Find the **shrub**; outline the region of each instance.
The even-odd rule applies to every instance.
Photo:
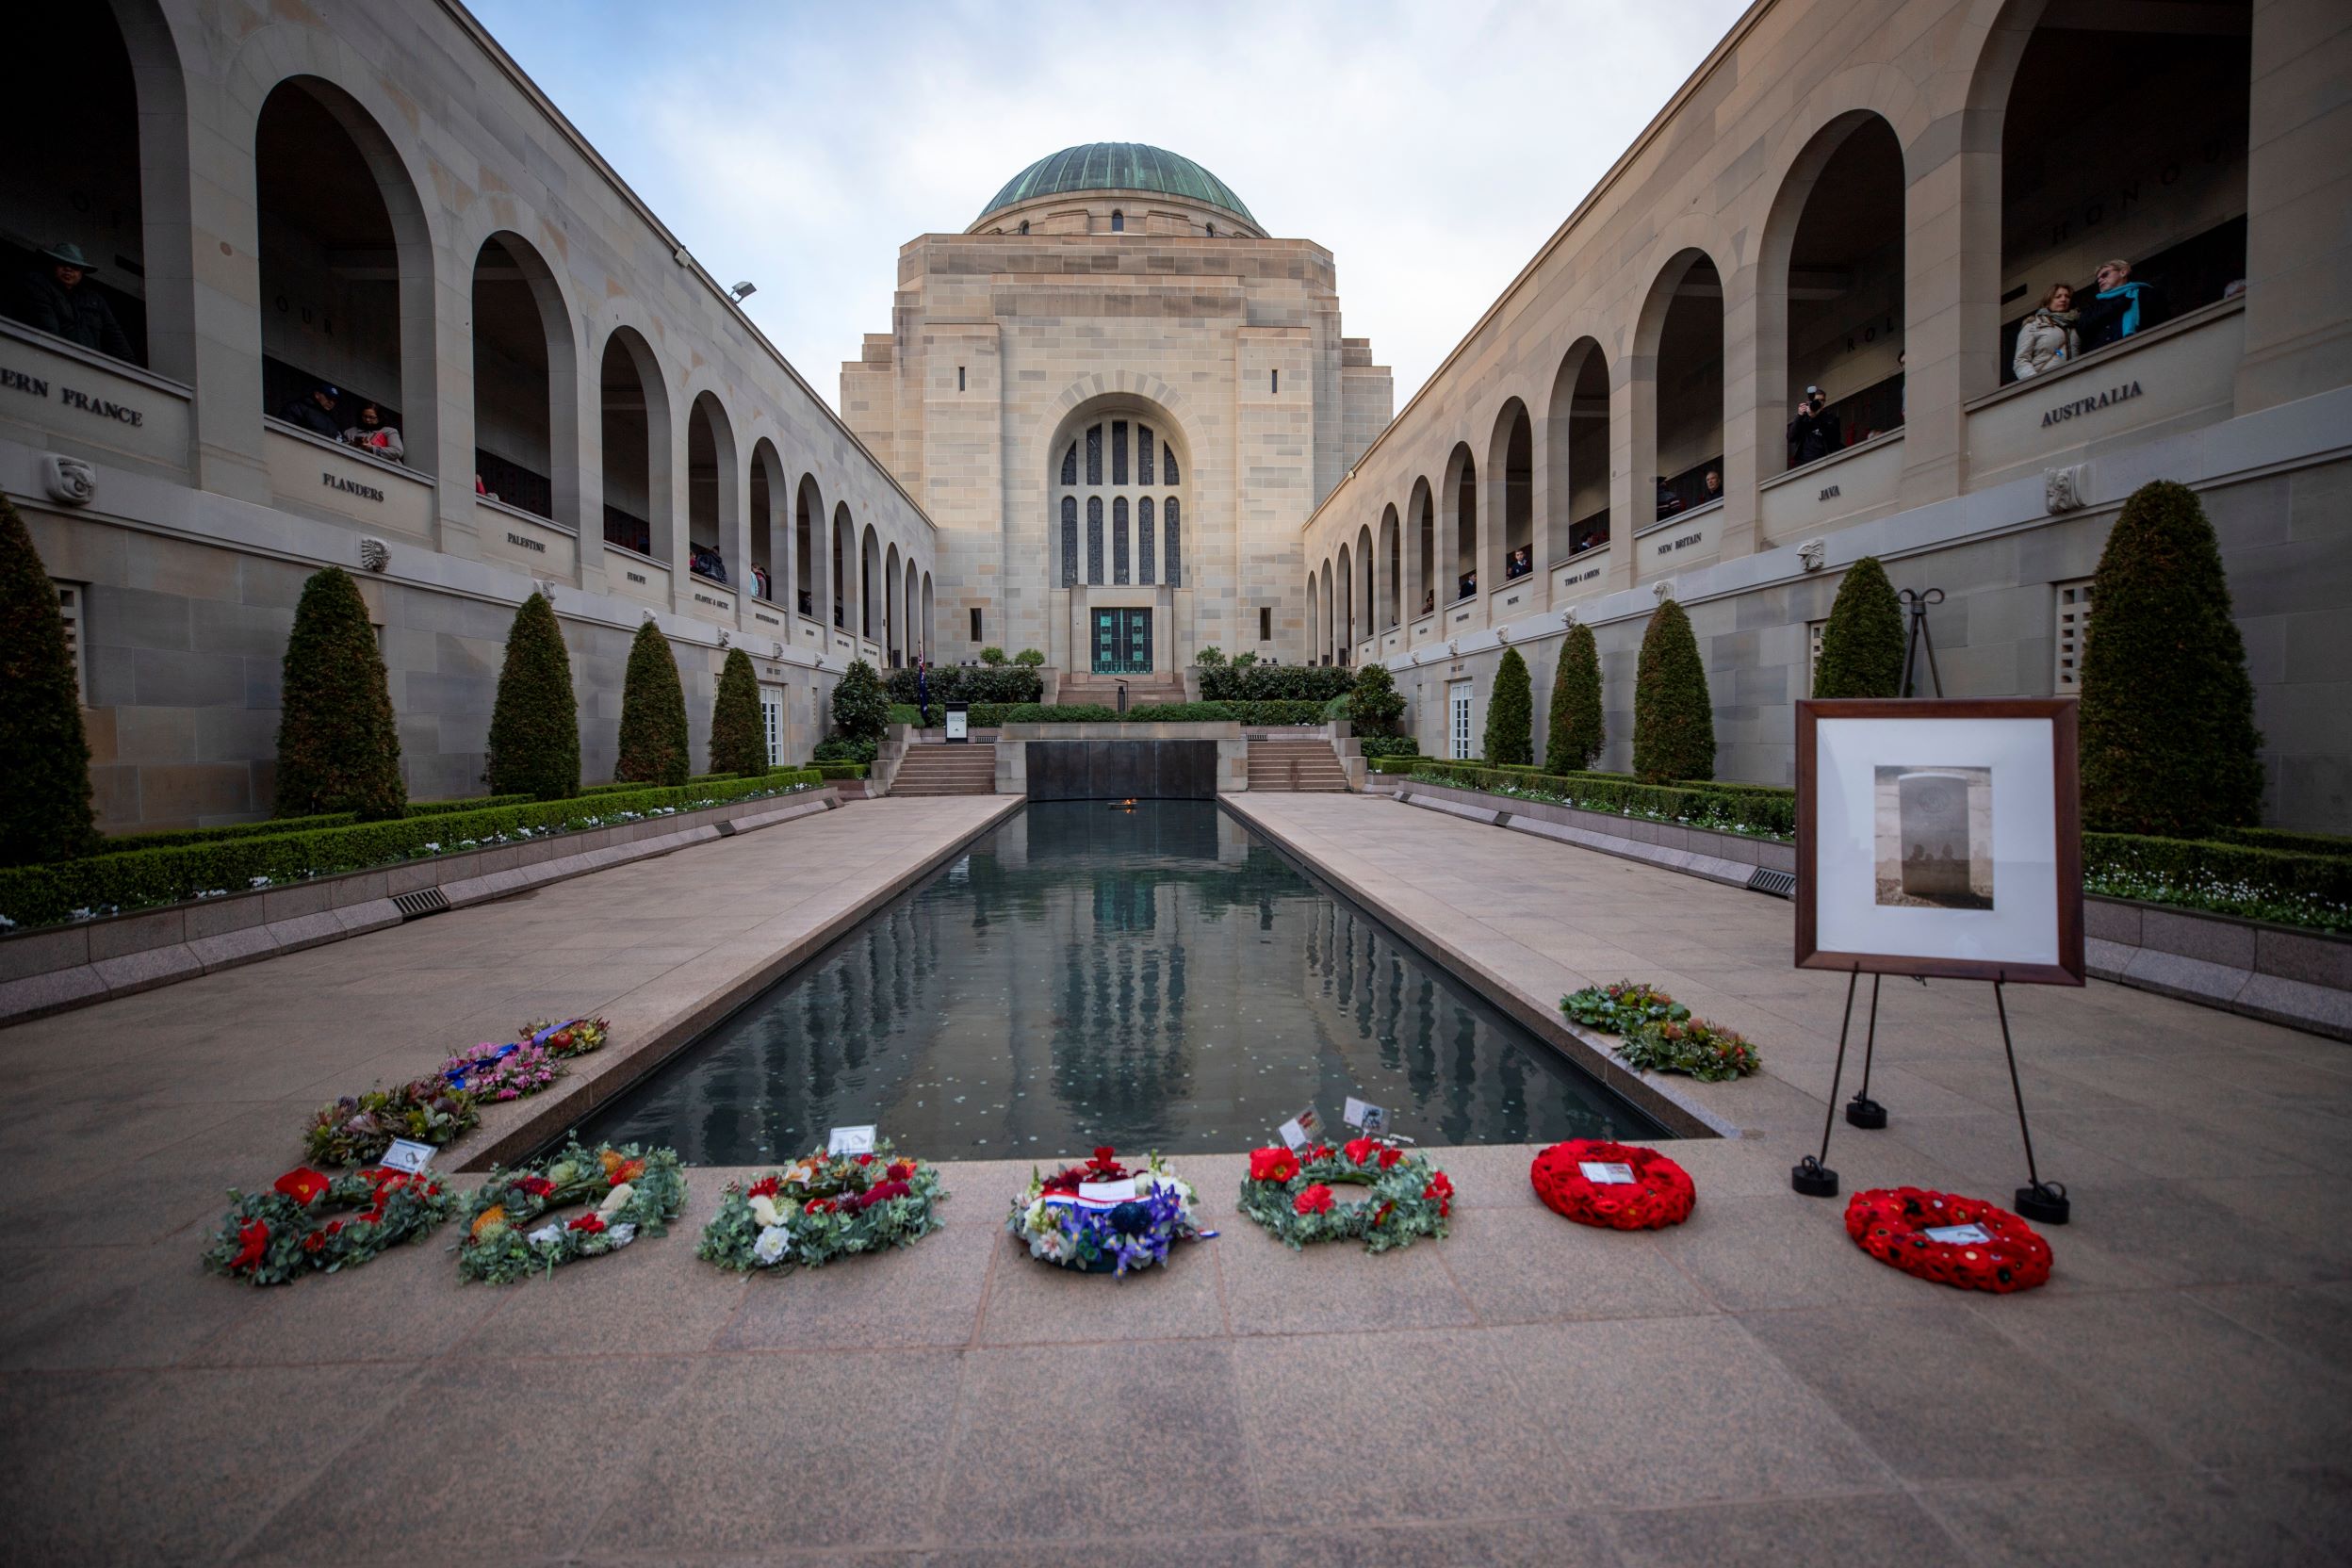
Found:
[[[1233,668],[1241,668],[1254,665],[1259,662],[1259,655],[1253,650],[1245,650],[1233,656],[1231,663]]]
[[[1042,678],[1034,667],[996,666],[933,666],[927,672],[927,692],[935,709],[946,701],[1015,703],[1040,701],[1042,694]],[[887,694],[891,701],[913,706],[918,700],[918,684],[915,670],[905,668],[890,672]]]
[[[5,783],[0,783],[0,866],[64,858],[86,853],[96,845],[88,747],[74,670],[68,651],[57,590],[47,575],[27,529],[12,503],[0,495],[0,757],[6,758]]]
[[[685,783],[691,772],[689,729],[681,683],[672,649],[657,623],[649,619],[639,626],[627,663],[614,781],[675,786]]]
[[[888,723],[891,725],[904,725],[915,727],[922,727],[922,711],[916,705],[892,702],[888,706]]]
[[[1605,746],[1605,720],[1601,670],[1595,639],[1590,628],[1579,623],[1569,628],[1559,657],[1549,705],[1545,766],[1547,773],[1567,774],[1592,767]]]
[[[1226,657],[1218,645],[1211,645],[1200,648],[1195,661],[1197,666],[1203,669],[1221,668],[1227,664]]]
[[[1367,767],[1369,771],[1381,774],[1412,774],[1420,759],[1411,755],[1375,755],[1366,757]]]
[[[1026,669],[1037,669],[1045,663],[1045,656],[1042,651],[1032,647],[1025,647],[1014,656],[1012,662],[1017,666]]]
[[[1229,703],[1196,702],[1172,702],[1168,703],[1136,705],[1117,716],[1125,722],[1143,723],[1175,723],[1234,722],[1238,721],[1240,705]]]
[[[1119,723],[1121,716],[1114,708],[1101,704],[1067,704],[1048,705],[1026,703],[1006,706],[1000,711],[998,724],[1080,723],[1084,722]]]
[[[1664,599],[1650,619],[1640,653],[1636,689],[1633,772],[1644,783],[1711,779],[1715,750],[1710,702],[1705,670],[1687,613],[1677,601]]]
[[[0,870],[0,915],[26,925],[65,921],[80,910],[100,913],[172,904],[208,893],[247,890],[259,878],[275,885],[353,872],[512,839],[596,826],[817,784],[815,774],[778,769],[756,778],[600,792],[578,800],[523,803],[462,811],[423,812],[400,821],[360,822],[323,829],[306,828],[178,846],[134,849],[44,866]]]
[[[877,744],[887,729],[889,699],[874,668],[861,659],[853,662],[836,685],[830,701],[834,731],[845,740]]]
[[[534,591],[518,608],[511,627],[488,735],[486,782],[493,794],[520,794],[542,800],[569,798],[580,792],[580,754],[577,707],[564,642],[553,608],[544,596]]]
[[[1368,759],[1384,758],[1400,758],[1409,759],[1417,756],[1418,741],[1412,737],[1388,735],[1364,737],[1358,741],[1360,754]]]
[[[860,760],[823,760],[812,763],[812,769],[825,780],[860,779],[868,777],[872,758]]]
[[[383,662],[366,605],[354,581],[342,569],[329,566],[309,578],[299,601],[283,664],[283,709],[277,742],[275,814],[289,817],[350,810],[366,822],[398,818],[406,807],[398,732]]]
[[[1221,667],[1202,667],[1200,696],[1205,700],[1298,700],[1324,703],[1349,691],[1355,675],[1346,666],[1243,664],[1233,661]]]
[[[1531,716],[1532,710],[1529,674],[1525,661],[1516,647],[1506,647],[1499,663],[1489,701],[1483,745],[1486,758],[1494,765],[1527,764],[1532,761]]]
[[[1392,674],[1383,663],[1374,662],[1364,665],[1356,675],[1350,699],[1350,716],[1359,732],[1376,737],[1388,737],[1397,735],[1405,710],[1405,700],[1396,690]]]
[[[2080,723],[2082,803],[2085,826],[2106,831],[2194,838],[2213,827],[2252,825],[2258,818],[2263,780],[2249,678],[2215,536],[2194,492],[2177,482],[2154,482],[2133,492],[2108,538],[2093,582],[2092,619],[2082,658]]]
[[[1792,837],[1795,829],[1794,791],[1773,787],[1710,783],[1644,784],[1615,776],[1555,776],[1516,769],[1493,768],[1479,762],[1422,758],[1410,768],[1414,776],[1464,789],[1505,792],[1598,811],[1754,836]]]
[[[821,767],[828,764],[854,763],[861,766],[873,762],[878,752],[878,745],[871,740],[854,741],[836,736],[821,741],[813,751],[812,763]]]
[[[722,669],[715,694],[710,747],[711,772],[747,776],[764,773],[770,765],[756,672],[748,654],[741,647],[730,648]]]
[[[985,667],[1003,667],[1007,662],[1005,653],[1001,647],[990,645],[983,647],[978,657]]]
[[[1901,604],[1878,559],[1865,556],[1849,568],[1837,593],[1825,629],[1811,695],[1817,698],[1900,697],[1906,631]]]

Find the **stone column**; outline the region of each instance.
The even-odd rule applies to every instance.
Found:
[[[1770,457],[1781,449],[1777,427],[1779,393],[1786,380],[1786,279],[1771,299],[1763,297],[1759,268],[1753,263],[1735,268],[1723,280],[1723,508],[1719,524],[1719,553],[1723,559],[1753,554],[1759,547],[1757,483],[1779,466]]]

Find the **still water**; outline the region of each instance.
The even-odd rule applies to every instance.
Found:
[[[763,993],[593,1119],[583,1135],[673,1145],[691,1163],[750,1166],[810,1147],[834,1125],[869,1124],[926,1158],[1064,1158],[1107,1143],[1127,1152],[1234,1151],[1270,1141],[1280,1124],[1312,1103],[1335,1133],[1348,1095],[1387,1107],[1393,1131],[1431,1146],[1534,1141],[1603,1135],[1662,1136],[1654,1122],[1559,1056],[1357,906],[1327,890],[1212,802],[1146,801],[1123,810],[1102,802],[1032,803],[933,876]]]

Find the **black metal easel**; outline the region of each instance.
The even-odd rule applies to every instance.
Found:
[[[1945,602],[1945,592],[1937,587],[1921,591],[1905,588],[1896,596],[1908,612],[1908,633],[1903,674],[1899,688],[1900,694],[1904,697],[1913,696],[1912,678],[1922,652],[1936,698],[1943,696],[1927,620],[1929,607]]]
[[[2045,1224],[2062,1225],[2069,1221],[2070,1206],[2064,1184],[2046,1183],[2039,1177],[2005,1008],[2004,973],[1994,980],[1995,1000],[2029,1173],[2029,1184],[2016,1191],[2016,1208],[2020,1217]],[[1837,1102],[1851,1025],[1851,1016],[1860,971],[1857,963],[1851,972],[1820,1152],[1805,1156],[1791,1171],[1791,1187],[1802,1195],[1825,1198],[1837,1196],[1840,1186],[1838,1173],[1826,1164],[1832,1132],[1837,1119]],[[1866,1045],[1865,1088],[1847,1108],[1848,1120],[1858,1127],[1885,1126],[1885,1111],[1867,1096],[1868,1049]],[[1870,1028],[1873,1042],[1877,996],[1882,976],[1874,975]],[[1861,1119],[1856,1113],[1866,1107],[1878,1118],[1874,1123]]]

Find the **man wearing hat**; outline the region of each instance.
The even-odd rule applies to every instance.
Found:
[[[344,434],[343,428],[335,414],[340,396],[339,387],[319,383],[308,393],[289,400],[279,412],[279,418],[333,441],[341,442]]]
[[[1826,412],[1825,396],[1819,385],[1808,385],[1788,430],[1788,464],[1793,467],[1825,457],[1842,447],[1841,422],[1838,416]]]
[[[61,242],[41,253],[37,265],[24,277],[22,319],[37,329],[119,359],[130,361],[136,357],[107,302],[98,289],[85,283],[93,270],[76,245]]]

